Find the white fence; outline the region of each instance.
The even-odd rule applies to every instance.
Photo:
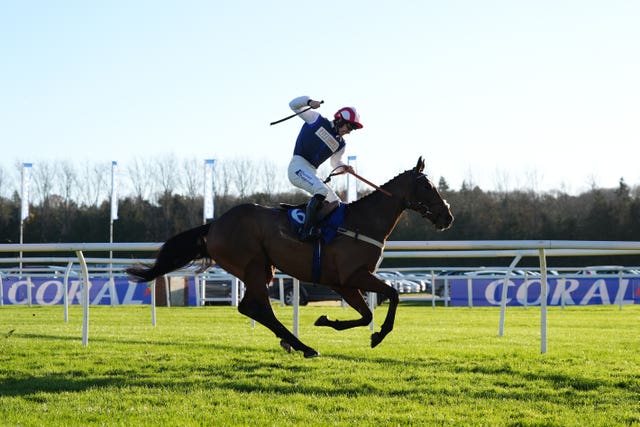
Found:
[[[640,254],[640,242],[614,241],[574,241],[529,240],[525,241],[393,241],[387,242],[382,258],[450,258],[513,257],[505,275],[505,283],[513,270],[523,257],[538,257],[541,276],[541,292],[540,343],[541,353],[547,353],[547,257],[610,255]],[[88,345],[89,316],[89,293],[86,285],[89,281],[88,263],[84,252],[156,252],[161,244],[157,243],[63,243],[59,244],[8,244],[0,245],[0,253],[74,252],[81,267],[84,286],[82,295],[83,317],[83,345]],[[504,335],[504,326],[507,286],[503,286],[500,310],[499,335]],[[6,262],[37,262],[38,258],[24,257],[14,258],[5,257],[0,260]],[[156,322],[155,309],[155,287],[152,285],[152,325]],[[298,329],[298,306],[294,303],[294,334]],[[299,282],[294,280],[294,301],[298,302]],[[118,263],[136,263],[141,259],[117,259]],[[116,259],[109,258],[100,260],[115,263]],[[72,262],[70,258],[59,257],[68,261]]]

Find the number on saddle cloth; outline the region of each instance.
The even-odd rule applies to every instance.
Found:
[[[335,209],[319,221],[317,225],[320,229],[320,237],[324,243],[329,243],[337,236],[337,229],[343,225],[346,206],[344,203],[340,203]],[[305,209],[298,207],[292,207],[287,210],[291,231],[296,234],[304,222],[305,218]]]

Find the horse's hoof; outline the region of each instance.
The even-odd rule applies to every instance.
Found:
[[[304,357],[307,358],[312,358],[320,356],[318,355],[320,354],[316,351],[312,349],[310,349],[304,352]]]
[[[377,346],[383,340],[383,336],[378,332],[377,332],[371,335],[371,348],[373,348]]]
[[[283,339],[283,340],[280,341],[280,345],[287,353],[291,353],[292,349],[291,345]]]
[[[314,325],[317,326],[327,326],[328,324],[328,319],[326,315],[322,315],[315,321]]]

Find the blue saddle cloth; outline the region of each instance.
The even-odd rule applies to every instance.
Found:
[[[316,227],[320,229],[320,235],[319,239],[324,243],[330,243],[337,236],[337,229],[343,225],[346,208],[346,204],[342,203],[339,203],[338,207],[318,223]],[[305,216],[305,210],[297,207],[288,209],[288,215],[292,232],[297,233],[304,222]]]
[[[321,273],[322,243],[331,243],[337,234],[337,229],[343,225],[346,208],[346,204],[340,203],[337,208],[319,222],[316,226],[320,231],[320,235],[318,239],[312,242],[313,247],[312,270],[312,279],[314,283],[319,283]],[[297,207],[287,209],[291,231],[297,235],[304,222],[305,216],[305,210]]]

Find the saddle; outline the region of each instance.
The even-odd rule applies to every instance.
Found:
[[[315,227],[318,231],[317,236],[311,243],[313,245],[312,266],[312,279],[314,283],[319,283],[321,272],[321,268],[322,248],[323,244],[333,241],[342,225],[345,217],[346,205],[339,202],[324,203],[318,214],[318,221]],[[287,215],[289,219],[290,229],[292,233],[299,235],[301,229],[305,219],[306,204],[296,205],[292,205],[281,203],[280,207],[287,211]]]
[[[324,243],[330,243],[336,237],[337,231],[343,224],[344,220],[346,204],[337,202],[324,203],[318,214],[318,221],[315,227],[320,231],[317,235],[317,240],[321,240]],[[280,207],[287,211],[291,231],[297,235],[305,219],[306,204],[293,205],[281,203]]]

